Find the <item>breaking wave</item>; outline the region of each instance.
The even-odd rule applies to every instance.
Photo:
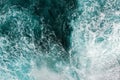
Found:
[[[120,22],[120,1],[118,0],[60,0],[34,0],[36,1],[30,0],[15,0],[17,1],[11,0],[1,0],[0,3],[0,80],[58,80],[120,80]]]

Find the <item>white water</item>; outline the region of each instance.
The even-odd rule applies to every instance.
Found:
[[[76,12],[74,12],[72,16],[76,17],[76,19],[75,20],[71,20],[71,25],[73,29],[73,31],[71,35],[71,47],[69,51],[70,60],[70,64],[63,61],[59,58],[62,54],[66,53],[62,46],[57,42],[55,40],[55,42],[50,38],[48,39],[46,43],[49,43],[50,50],[49,52],[45,51],[41,51],[41,49],[37,51],[35,48],[34,39],[34,35],[32,29],[30,29],[30,36],[32,36],[32,40],[30,43],[28,38],[22,34],[20,30],[30,23],[31,23],[29,28],[31,28],[31,26],[38,26],[38,24],[37,20],[32,20],[32,16],[28,15],[27,12],[23,12],[15,10],[9,9],[9,11],[3,15],[1,13],[0,18],[0,23],[2,24],[8,19],[12,16],[13,17],[19,16],[17,17],[19,18],[14,18],[13,21],[16,21],[15,26],[16,32],[17,30],[20,35],[20,39],[16,39],[15,41],[17,41],[15,47],[15,51],[13,45],[11,48],[12,41],[9,41],[7,36],[0,36],[0,68],[0,80],[53,80],[120,80],[120,15],[120,11],[116,11],[111,5],[118,2],[115,0],[108,2],[111,0],[107,0],[107,3],[105,8],[106,10],[102,12],[99,10],[99,6],[97,2],[98,1],[90,0],[92,2],[85,2],[85,0],[78,0],[78,8]],[[42,39],[46,38],[46,37],[43,33],[42,35]],[[97,9],[98,13],[98,15],[94,14],[94,13]],[[80,15],[79,13],[83,8],[83,11]],[[51,68],[52,65],[52,70]]]

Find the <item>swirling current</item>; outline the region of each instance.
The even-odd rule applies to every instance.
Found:
[[[120,0],[0,0],[0,80],[120,80]]]

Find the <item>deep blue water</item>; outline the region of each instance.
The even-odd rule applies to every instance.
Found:
[[[120,0],[0,0],[0,80],[120,80]]]

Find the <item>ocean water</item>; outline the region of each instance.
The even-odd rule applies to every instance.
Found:
[[[0,0],[0,80],[120,80],[120,0]]]

